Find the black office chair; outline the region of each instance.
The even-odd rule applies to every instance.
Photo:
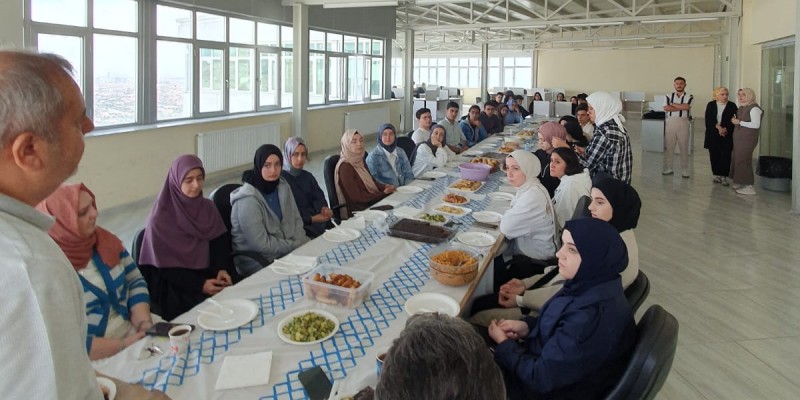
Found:
[[[620,380],[607,396],[607,400],[647,400],[654,399],[666,380],[671,368],[675,355],[678,337],[679,325],[675,317],[666,311],[659,305],[653,305],[645,313],[637,325],[638,337],[630,360]]]
[[[591,198],[588,196],[583,196],[579,198],[577,203],[571,219],[577,219],[585,217],[590,217],[591,213],[589,212],[588,207],[591,202]]]
[[[339,204],[335,183],[335,168],[341,156],[337,154],[327,156],[323,162],[323,177],[325,182],[329,206],[334,212],[333,217],[337,222],[341,220],[338,210],[345,204]]]
[[[138,265],[139,263],[139,258],[141,253],[141,249],[144,233],[144,228],[141,228],[136,234],[132,242],[131,252],[131,256],[134,262]]]
[[[650,290],[650,284],[649,280],[643,271],[639,270],[637,276],[628,288],[625,289],[624,293],[630,304],[633,313],[635,314],[638,309],[647,297]]]
[[[145,281],[150,288],[154,287],[155,283],[156,275],[155,267],[151,265],[144,265],[140,263],[141,250],[145,229],[143,228],[136,233],[132,242],[131,251],[131,256]],[[150,311],[155,314],[159,315],[163,315],[162,308],[154,296],[150,296]]]
[[[406,137],[411,138],[412,138],[413,134],[415,131],[416,130],[413,130],[409,131],[406,135]]]
[[[210,197],[214,203],[222,218],[227,230],[223,235],[228,244],[232,242],[231,228],[232,228],[231,218],[232,206],[230,200],[230,196],[232,192],[241,186],[240,184],[224,184],[211,192]],[[226,249],[227,254],[211,254],[211,258],[228,257],[229,261],[214,264],[221,265],[233,265],[233,259],[239,256],[248,257],[256,261],[261,265],[269,265],[272,261],[268,259],[259,253],[254,251],[229,251]],[[227,249],[233,249],[232,246]],[[227,271],[230,273],[233,271]]]
[[[397,146],[401,148],[405,153],[410,162],[412,152],[413,152],[416,146],[416,145],[411,138],[401,136],[396,138],[396,142]]]

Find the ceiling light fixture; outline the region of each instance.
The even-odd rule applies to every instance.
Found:
[[[376,1],[370,2],[366,1],[362,2],[331,3],[324,3],[322,8],[360,8],[383,7],[397,7],[399,2],[395,0],[393,1]]]
[[[613,26],[624,25],[624,22],[618,21],[620,22],[599,22],[577,23],[573,23],[559,24],[560,27],[579,27],[602,26]]]
[[[702,18],[697,18],[675,19],[665,19],[645,20],[639,21],[644,24],[653,23],[664,23],[687,22],[694,22],[707,21],[718,20],[718,18],[712,17],[706,17]]]
[[[600,38],[596,40],[605,41],[632,41],[641,40],[645,40],[648,38],[642,37],[636,37],[632,38]]]

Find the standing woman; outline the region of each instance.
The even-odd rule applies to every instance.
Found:
[[[281,152],[276,145],[266,144],[258,148],[254,157],[253,169],[244,172],[242,177],[243,185],[231,193],[231,232],[234,251],[256,252],[271,261],[286,255],[309,240],[305,233],[302,219],[290,187],[286,180],[281,177],[283,159]],[[250,275],[265,267],[250,257],[235,257],[234,261],[237,271],[243,276]]]
[[[298,137],[291,137],[286,142],[284,148],[283,170],[280,174],[287,182],[292,190],[292,193],[301,216],[306,234],[310,238],[315,238],[324,232],[325,226],[333,214],[317,181],[311,173],[303,169],[307,159],[308,151],[304,141]]]
[[[165,320],[170,320],[187,311],[210,296],[214,295],[233,283],[230,275],[226,269],[233,266],[222,264],[226,259],[213,259],[210,254],[230,254],[230,241],[225,234],[227,230],[221,217],[213,202],[203,197],[204,173],[202,161],[194,155],[181,155],[173,161],[163,187],[156,200],[146,222],[139,261],[150,291],[151,301],[159,307],[161,315]]]
[[[538,142],[540,148],[534,152],[534,153],[539,160],[541,165],[541,172],[539,179],[547,190],[551,197],[554,196],[556,188],[559,186],[559,179],[551,176],[549,167],[551,156],[555,148],[553,145],[553,139],[556,138],[566,142],[567,138],[567,132],[565,127],[559,123],[550,121],[552,122],[544,122],[539,128],[537,133],[539,138]]]
[[[74,267],[82,285],[88,323],[87,348],[90,359],[95,360],[112,356],[142,338],[153,322],[150,312],[147,284],[120,239],[110,232],[96,225],[97,209],[93,193],[82,184],[63,185],[37,206],[39,210],[56,218],[48,233],[62,250]]]
[[[408,158],[403,150],[397,151],[396,134],[396,130],[393,125],[388,123],[380,126],[378,132],[380,132],[377,138],[378,145],[372,153],[368,154],[366,164],[376,181],[397,187],[405,185],[414,180],[414,175]]]
[[[752,160],[753,152],[757,144],[763,111],[756,102],[754,91],[749,88],[742,88],[736,93],[739,106],[736,117],[731,120],[734,126],[733,151],[730,172],[730,176],[733,180],[733,187],[738,194],[747,195],[757,194],[753,188],[754,178]]]
[[[704,148],[708,149],[712,171],[714,177],[713,182],[728,186],[727,178],[730,173],[734,126],[731,119],[736,116],[737,109],[736,104],[728,100],[729,92],[725,87],[714,88],[712,95],[714,99],[707,104],[705,115],[705,123],[706,127],[705,134]]]
[[[581,197],[590,195],[592,185],[592,181],[587,170],[581,164],[576,154],[570,148],[556,148],[551,155],[551,160],[549,166],[551,176],[560,180],[559,185],[555,191],[553,199],[557,222],[559,229],[563,228],[566,221],[572,218],[578,202]]]
[[[446,136],[444,127],[437,124],[431,128],[431,135],[428,140],[417,145],[411,157],[412,169],[415,177],[418,177],[424,173],[433,169],[445,166],[450,156],[456,156],[449,149],[446,144]]]
[[[394,192],[395,186],[381,183],[374,179],[366,165],[364,159],[365,150],[362,135],[354,129],[346,130],[341,139],[341,149],[340,158],[335,168],[334,175],[337,197],[340,205],[344,205],[340,209],[341,219],[347,219],[352,216],[353,212],[365,210],[388,195]]]

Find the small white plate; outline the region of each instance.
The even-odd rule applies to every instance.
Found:
[[[471,246],[482,247],[486,247],[490,246],[494,244],[496,239],[492,236],[486,233],[480,232],[462,232],[457,235],[456,238],[461,243]]]
[[[316,257],[304,256],[298,256],[290,254],[280,259],[276,259],[269,267],[272,271],[280,275],[295,275],[302,274],[311,270],[318,264],[318,260]]]
[[[423,173],[421,176],[424,178],[429,178],[436,179],[441,178],[446,176],[448,175],[444,172],[440,171],[430,171]]]
[[[422,192],[424,190],[422,187],[410,185],[405,185],[407,186],[401,186],[396,188],[396,191],[400,193],[409,194],[414,194]]]
[[[470,198],[468,197],[462,192],[463,193],[446,193],[442,196],[442,200],[443,202],[448,204],[462,206],[467,204],[470,203]],[[448,194],[451,194],[460,196],[466,199],[467,200],[463,203],[451,203],[445,200],[445,196]]]
[[[455,205],[447,203],[441,203],[431,208],[431,212],[443,213],[441,214],[450,215],[456,217],[461,217],[469,214],[472,210],[468,208]],[[453,212],[446,211],[441,209],[443,207],[448,207],[456,209],[461,211],[461,213]]]
[[[513,200],[514,196],[513,194],[505,192],[493,192],[488,194],[489,197],[493,200],[500,200],[509,201]]]
[[[252,321],[258,313],[258,307],[254,302],[246,299],[230,299],[217,301],[229,309],[233,310],[233,314],[227,315],[223,315],[224,319],[205,314],[200,314],[197,319],[198,325],[206,330],[213,331],[222,331],[234,329],[242,326]],[[214,313],[221,314],[219,307],[209,304],[204,304],[202,307]]]
[[[322,236],[326,240],[337,243],[341,243],[351,241],[357,239],[361,236],[361,231],[349,228],[340,227],[325,231]]]
[[[106,387],[108,390],[108,394],[107,398],[110,400],[114,400],[116,396],[116,387],[115,383],[111,380],[107,378],[98,376],[96,379],[99,386],[101,386],[101,390],[102,392],[102,387]]]
[[[451,167],[449,168],[455,167],[457,167],[462,163],[464,162],[460,161],[456,161],[454,162],[449,162],[445,164],[445,167]]]
[[[471,149],[461,153],[461,155],[468,156],[479,156],[485,153],[486,152],[481,150],[475,149]]]
[[[297,345],[308,345],[322,342],[330,338],[335,335],[339,328],[339,322],[336,316],[329,312],[317,309],[306,309],[289,314],[280,321],[277,328],[277,332],[280,339],[287,343]],[[283,332],[283,327],[289,323],[294,317],[308,313],[309,311],[322,316],[334,322],[334,328],[331,333],[323,338],[314,341],[302,342],[295,341],[286,336]]]
[[[455,300],[448,296],[443,294],[431,292],[417,294],[408,299],[405,303],[404,308],[408,315],[413,315],[421,313],[431,313],[436,312],[448,315],[452,317],[457,317],[460,312],[460,306]]]
[[[365,221],[369,222],[373,222],[377,220],[385,219],[389,216],[385,211],[377,210],[365,210],[359,211],[354,213],[355,215],[363,217]]]
[[[501,220],[502,214],[492,211],[479,211],[472,214],[472,215],[475,220],[479,222],[490,224],[499,224]]]
[[[414,218],[423,213],[424,210],[408,206],[401,206],[393,210],[394,215],[399,218]]]

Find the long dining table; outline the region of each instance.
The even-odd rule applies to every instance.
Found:
[[[317,257],[318,262],[369,272],[375,275],[365,302],[353,308],[318,303],[304,297],[303,275],[281,275],[267,267],[214,296],[214,300],[248,299],[257,305],[257,314],[252,321],[236,329],[215,332],[197,327],[191,334],[187,353],[179,356],[168,355],[150,356],[145,347],[154,344],[165,351],[169,347],[167,338],[146,337],[113,357],[94,362],[94,367],[101,373],[163,391],[173,399],[306,399],[306,394],[298,378],[298,372],[320,365],[331,380],[340,381],[339,394],[351,395],[367,384],[374,388],[377,381],[375,361],[377,352],[388,347],[403,329],[409,316],[404,309],[405,302],[415,294],[431,292],[447,295],[460,304],[462,313],[468,309],[474,297],[491,291],[493,255],[498,251],[504,238],[497,228],[477,224],[470,213],[460,217],[450,217],[457,232],[478,231],[488,233],[496,239],[491,246],[471,248],[480,254],[478,276],[470,284],[457,287],[443,285],[434,279],[429,271],[428,251],[435,245],[393,237],[387,234],[386,223],[366,223],[357,239],[342,243],[335,243],[319,237],[294,250],[291,254]],[[307,309],[325,310],[336,316],[341,324],[334,336],[320,343],[308,345],[287,344],[278,337],[277,326],[288,314]],[[440,203],[449,186],[460,179],[458,164],[467,160],[465,156],[459,156],[438,170],[447,174],[432,181],[417,179],[410,184],[424,189],[418,193],[394,193],[377,204],[390,204],[395,208],[406,206],[429,211]],[[245,355],[272,351],[271,364],[263,367],[263,374],[269,373],[268,384],[233,389],[217,390],[216,386],[224,358],[230,355]],[[484,210],[502,212],[509,207],[509,200],[494,199],[486,194],[499,191],[514,192],[503,180],[504,173],[493,172],[479,190],[465,195],[471,200],[465,206],[474,212]],[[502,143],[502,137],[491,137],[472,149],[471,154],[495,151]],[[202,303],[173,321],[197,325],[198,309],[210,307],[207,303]],[[399,218],[389,210],[388,224]]]

